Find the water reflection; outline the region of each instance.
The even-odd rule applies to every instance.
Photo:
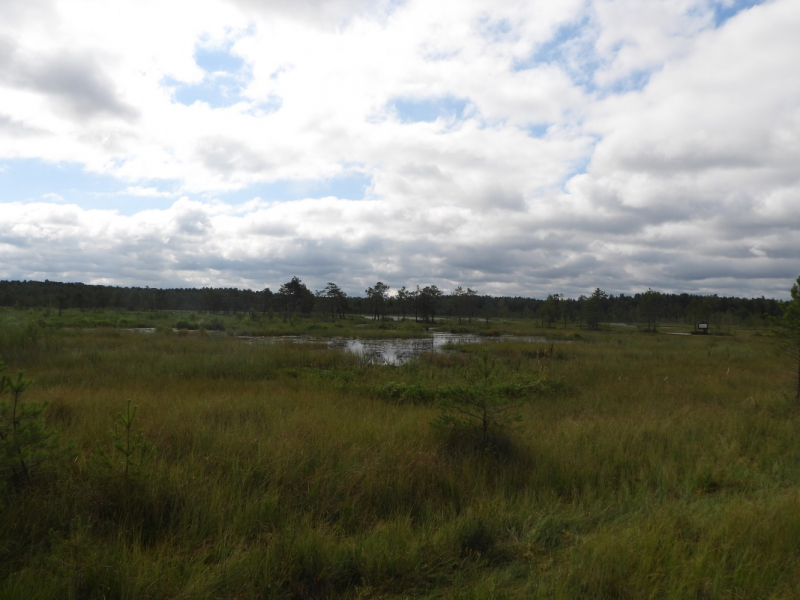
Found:
[[[248,343],[267,344],[286,342],[305,343],[310,342],[327,343],[329,348],[338,348],[346,352],[356,354],[369,364],[392,365],[401,365],[417,357],[424,352],[442,352],[446,344],[476,344],[480,342],[516,342],[568,344],[572,342],[561,340],[553,341],[539,336],[505,335],[494,337],[484,337],[477,335],[437,332],[432,332],[430,337],[401,339],[396,338],[375,340],[343,338],[319,338],[308,335],[263,336],[240,335],[239,339]],[[142,333],[155,333],[155,327],[140,327],[126,330]],[[223,335],[222,331],[208,331],[213,335]]]
[[[446,344],[460,344],[484,342],[489,340],[498,341],[517,341],[545,343],[547,339],[540,337],[504,336],[497,338],[488,338],[475,335],[466,335],[446,333],[434,333],[428,338],[396,339],[334,339],[329,342],[329,348],[340,348],[345,351],[359,355],[367,362],[375,364],[399,365],[409,361],[426,352],[441,352]]]
[[[428,338],[384,339],[320,338],[306,335],[288,336],[238,336],[242,340],[249,343],[282,343],[286,342],[303,343],[327,343],[328,348],[337,349],[358,355],[367,364],[401,365],[424,353],[445,351],[446,344],[461,344],[506,341],[537,343],[572,343],[568,341],[556,341],[538,336],[512,336],[484,337],[477,335],[434,332]]]

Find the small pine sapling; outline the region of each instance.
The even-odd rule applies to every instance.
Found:
[[[108,450],[98,442],[95,455],[96,462],[110,471],[119,474],[127,481],[139,478],[142,474],[142,469],[145,462],[154,452],[154,446],[144,439],[144,431],[140,428],[134,428],[137,407],[132,405],[129,399],[125,414],[118,413],[113,427],[110,431],[112,442],[112,449]]]
[[[467,372],[468,386],[450,388],[440,391],[440,413],[432,423],[434,427],[448,429],[457,436],[477,437],[478,446],[485,449],[498,443],[507,442],[507,433],[511,424],[523,420],[518,411],[522,401],[503,394],[496,384],[497,362],[487,351],[482,349]]]
[[[43,411],[47,408],[48,402],[22,402],[22,395],[32,382],[19,372],[15,378],[0,374],[0,487],[7,482],[18,484],[31,480],[31,470],[57,453],[58,441],[54,433],[46,428]],[[5,364],[0,359],[0,372],[4,369]],[[10,401],[1,399],[6,395],[10,397]]]

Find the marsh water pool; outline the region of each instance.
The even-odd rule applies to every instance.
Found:
[[[362,356],[369,363],[397,365],[402,364],[417,357],[423,353],[444,351],[447,344],[463,344],[499,340],[497,341],[512,339],[516,341],[537,342],[543,343],[547,341],[544,337],[521,337],[513,336],[488,338],[476,335],[469,335],[434,332],[430,337],[424,338],[398,339],[340,339],[330,340],[329,347],[336,348],[341,348],[345,351]]]
[[[497,336],[483,336],[472,334],[456,334],[444,332],[431,332],[430,337],[418,338],[395,338],[375,339],[353,338],[325,338],[305,335],[291,336],[238,336],[241,340],[251,343],[326,343],[329,348],[337,349],[360,356],[366,362],[373,364],[401,365],[425,353],[446,351],[449,344],[460,344],[509,341],[531,343],[553,343],[560,344],[573,342],[566,340],[554,340],[539,336],[517,336],[513,335]],[[141,333],[154,333],[156,328],[136,328],[128,330]],[[213,335],[223,335],[223,332],[209,331]]]
[[[446,351],[447,344],[458,344],[477,343],[489,341],[511,341],[535,343],[563,343],[536,336],[507,336],[489,337],[467,334],[456,334],[441,332],[432,332],[431,337],[398,339],[318,338],[307,336],[250,338],[255,342],[266,343],[273,343],[284,341],[327,343],[328,347],[355,354],[363,358],[365,362],[373,364],[400,365],[425,353]]]

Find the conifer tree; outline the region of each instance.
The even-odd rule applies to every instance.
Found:
[[[795,398],[800,402],[800,276],[791,289],[791,300],[785,305],[783,316],[776,320],[775,333],[779,340],[781,349],[792,361],[792,370],[796,373]]]

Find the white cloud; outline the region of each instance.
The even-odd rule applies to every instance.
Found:
[[[746,10],[716,29],[711,0],[548,2],[313,0],[293,3],[209,0],[190,2],[60,0],[52,3],[0,3],[0,157],[6,177],[16,158],[71,161],[120,180],[119,195],[136,198],[185,197],[168,208],[125,216],[62,203],[4,204],[0,219],[0,278],[42,273],[91,281],[161,284],[276,285],[296,274],[315,282],[333,280],[356,292],[372,279],[398,278],[397,284],[440,280],[488,291],[531,294],[582,293],[596,286],[623,292],[643,288],[785,295],[786,280],[800,272],[800,174],[800,80],[795,76],[800,10],[792,0],[777,0]],[[243,86],[226,106],[176,102],[177,86],[214,82],[194,60],[197,47],[227,51],[244,62]],[[365,201],[331,197],[284,202],[257,199],[257,184],[292,181],[302,186],[355,173],[372,179]],[[429,122],[416,122],[397,111],[398,100],[434,103],[457,98],[467,109]],[[235,190],[252,202],[235,206],[223,199]]]
[[[147,197],[158,197],[167,198],[175,196],[174,192],[160,190],[154,187],[134,186],[129,186],[122,191],[119,195],[125,195]]]
[[[701,2],[695,0],[643,1],[638,0],[596,0],[592,5],[596,18],[598,35],[595,46],[604,62],[596,75],[596,81],[604,86],[636,73],[659,68],[668,60],[685,55],[691,48],[693,38],[713,24],[713,13]]]

